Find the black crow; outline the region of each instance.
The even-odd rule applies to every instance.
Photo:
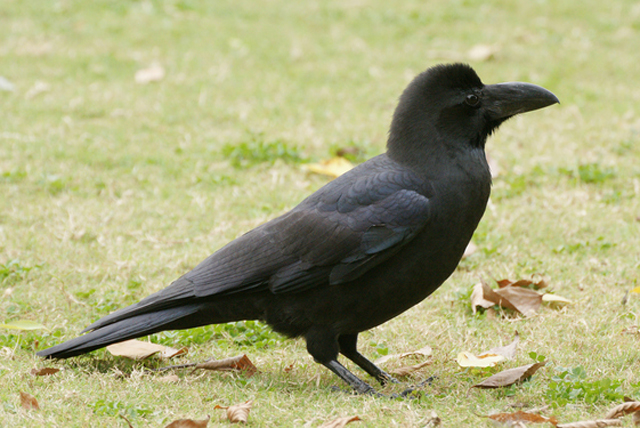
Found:
[[[485,155],[486,138],[502,123],[514,115],[542,108],[558,102],[557,97],[543,87],[521,82],[484,85],[471,67],[463,64],[435,66],[418,75],[403,92],[393,116],[385,154],[374,157],[319,189],[289,212],[252,230],[226,245],[167,287],[130,306],[110,314],[87,327],[84,335],[37,353],[42,357],[63,358],[75,356],[118,342],[166,330],[185,329],[210,324],[255,319],[266,322],[276,331],[291,337],[304,336],[309,354],[360,393],[373,393],[373,388],[346,369],[337,359],[340,352],[383,384],[392,378],[357,351],[357,334],[383,323],[422,301],[441,285],[454,271],[484,212],[490,194],[491,178]]]

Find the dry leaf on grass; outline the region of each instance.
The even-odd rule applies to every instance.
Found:
[[[501,347],[496,347],[489,350],[479,355],[481,357],[487,354],[495,354],[504,356],[506,359],[510,360],[514,358],[516,353],[518,342],[519,344],[519,334],[516,330],[514,337],[514,340],[508,345]]]
[[[456,358],[456,362],[462,367],[492,367],[501,362],[506,361],[505,357],[501,355],[486,353],[480,356],[476,356],[469,352],[464,351],[458,354]]]
[[[546,293],[542,297],[542,302],[548,304],[550,307],[558,309],[563,307],[574,303],[570,300],[558,295]]]
[[[318,428],[341,428],[352,422],[362,420],[357,416],[352,416],[350,417],[342,417],[325,423]]]
[[[390,373],[391,374],[402,377],[410,374],[421,369],[422,368],[432,363],[432,361],[428,361],[414,365],[409,366],[405,366],[391,370]]]
[[[428,345],[418,350],[397,354],[392,354],[386,355],[376,360],[375,363],[377,365],[383,364],[388,361],[394,359],[400,359],[411,356],[431,356],[433,349]]]
[[[555,417],[548,418],[544,416],[534,413],[530,413],[521,411],[517,411],[512,413],[503,413],[495,414],[487,416],[489,418],[496,421],[501,422],[523,422],[544,423],[548,422],[554,425],[558,423]]]
[[[472,312],[475,314],[478,306],[486,309],[490,308],[495,305],[495,303],[484,298],[484,289],[485,284],[481,282],[475,285],[472,292],[471,299]]]
[[[520,287],[508,286],[493,291],[490,286],[484,282],[482,282],[483,299],[494,303],[505,308],[514,310],[526,316],[532,315],[540,308],[542,301],[542,295],[530,289]]]
[[[227,418],[230,422],[235,423],[247,423],[249,414],[253,403],[252,399],[244,403],[230,406],[224,406],[216,405],[213,409],[225,409]]]
[[[21,405],[24,409],[29,410],[40,410],[40,408],[38,402],[35,397],[27,393],[25,393],[21,391],[20,393],[20,397]]]
[[[632,413],[640,412],[640,402],[636,401],[630,401],[621,404],[615,407],[609,411],[605,417],[605,419],[614,419],[622,417]]]
[[[151,82],[159,81],[163,79],[165,75],[165,70],[161,65],[157,63],[152,63],[149,67],[136,71],[134,79],[136,83],[141,84],[147,84]]]
[[[336,178],[339,176],[352,169],[354,166],[350,161],[342,157],[336,157],[316,163],[308,164],[304,165],[304,168],[311,172]]]
[[[210,418],[209,416],[206,420],[202,420],[180,419],[172,422],[164,428],[206,428],[209,422]]]
[[[618,419],[604,419],[602,420],[586,421],[582,421],[574,422],[563,424],[559,424],[555,427],[560,428],[602,428],[616,426],[622,426],[622,422]]]
[[[60,369],[54,368],[50,368],[44,367],[46,368],[36,369],[32,369],[30,373],[33,375],[38,376],[45,376],[52,375],[60,371]]]
[[[545,362],[540,362],[502,371],[494,375],[471,387],[472,388],[481,388],[485,389],[490,388],[496,388],[505,387],[524,381],[530,377],[540,368],[546,364]]]
[[[257,368],[250,360],[246,354],[228,358],[220,360],[208,361],[194,365],[195,369],[216,370],[237,370],[244,371],[249,378],[251,376],[257,372]]]
[[[154,343],[142,341],[135,339],[125,341],[113,344],[106,347],[107,351],[116,356],[120,356],[132,359],[139,360],[145,359],[155,354],[159,354],[160,358],[167,359],[186,354],[188,351],[186,347],[179,349],[177,349]]]
[[[635,412],[632,416],[632,421],[635,427],[636,426],[640,426],[640,412]]]

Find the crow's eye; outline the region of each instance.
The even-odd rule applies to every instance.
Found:
[[[474,94],[467,95],[465,102],[466,104],[473,107],[477,106],[480,100],[478,96]]]

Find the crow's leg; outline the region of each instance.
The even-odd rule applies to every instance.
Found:
[[[314,357],[315,361],[323,365],[329,369],[355,390],[359,394],[375,394],[375,390],[368,384],[357,377],[336,360],[341,349],[338,343],[338,335],[329,327],[314,326],[307,332],[305,336],[308,352]],[[373,363],[369,363],[374,367]]]
[[[344,334],[339,337],[338,341],[341,353],[360,367],[377,380],[383,385],[389,382],[396,383],[400,382],[378,367],[364,356],[357,351],[357,334]]]

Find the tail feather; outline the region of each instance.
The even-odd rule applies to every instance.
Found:
[[[207,323],[196,315],[202,308],[202,304],[192,304],[138,315],[112,323],[83,335],[37,353],[40,357],[55,358],[67,358],[82,354],[119,342],[147,335],[166,330],[191,328]]]

